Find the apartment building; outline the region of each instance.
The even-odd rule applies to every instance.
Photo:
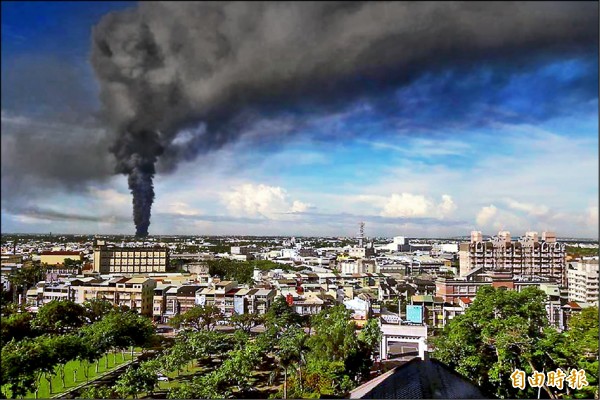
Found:
[[[137,311],[142,315],[152,316],[153,293],[156,283],[154,280],[144,277],[129,278],[121,277],[117,277],[109,280],[98,282],[84,282],[76,280],[72,281],[71,285],[75,292],[75,302],[80,304],[92,299],[102,299],[107,300],[117,306],[124,306]]]
[[[166,311],[167,299],[167,291],[175,286],[167,283],[158,283],[154,289],[153,302],[153,309],[152,316],[154,321],[160,322],[164,322],[164,315]]]
[[[103,241],[97,240],[94,246],[93,263],[94,271],[103,274],[116,273],[131,274],[135,274],[155,272],[165,272],[169,263],[169,257],[168,248],[160,247],[123,247],[109,246]]]
[[[581,307],[598,306],[599,302],[599,263],[598,259],[586,259],[569,263],[567,269],[568,293],[568,297],[569,301],[576,301]]]
[[[142,315],[152,316],[153,293],[156,283],[153,279],[142,277],[131,278],[118,277],[110,279],[90,278],[81,278],[69,279],[59,282],[39,282],[37,286],[27,291],[27,303],[31,306],[38,307],[54,300],[69,300],[81,305],[93,299],[101,299],[106,300],[117,306],[124,306],[137,311]]]
[[[540,240],[537,232],[526,232],[524,236],[513,242],[509,231],[500,231],[497,236],[484,242],[480,231],[472,231],[470,243],[461,243],[459,253],[460,275],[463,276],[473,269],[481,268],[485,271],[510,271],[513,275],[524,276],[551,277],[561,285],[566,286],[566,249],[564,244],[557,242],[555,232],[543,232]]]
[[[64,300],[75,301],[75,292],[69,283],[61,282],[50,282],[40,281],[35,287],[28,290],[26,294],[26,304],[32,308],[31,311],[36,311],[37,308],[54,300]]]
[[[187,285],[175,286],[166,290],[165,299],[165,310],[163,318],[166,322],[175,315],[184,313],[197,305],[196,300],[196,292],[205,286],[195,284],[191,284]]]
[[[422,306],[423,312],[423,322],[430,327],[442,327],[445,325],[444,318],[444,304],[445,302],[443,298],[439,296],[423,295],[416,295],[411,298],[411,305],[418,305]]]

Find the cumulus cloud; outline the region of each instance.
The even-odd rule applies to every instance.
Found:
[[[270,219],[279,219],[282,214],[289,213],[303,212],[308,209],[310,205],[297,200],[290,200],[289,196],[286,190],[277,186],[270,186],[263,184],[257,184],[247,183],[232,188],[230,192],[222,193],[222,201],[230,213],[237,216],[261,216]]]
[[[457,207],[452,198],[450,195],[445,194],[443,195],[442,196],[442,202],[439,204],[438,209],[439,212],[441,217],[444,217],[451,214],[455,211]]]
[[[400,194],[392,194],[386,202],[380,215],[384,217],[425,217],[425,216],[442,218],[452,213],[456,208],[451,196],[446,194],[442,195],[442,201],[437,205],[433,200],[422,195],[418,195],[409,193],[402,193]]]
[[[406,217],[425,216],[432,207],[431,201],[420,195],[415,195],[408,193],[404,193],[400,194],[392,194],[380,215],[386,217]]]
[[[490,221],[497,213],[497,208],[493,205],[483,207],[482,208],[476,217],[476,221],[477,225],[482,226],[483,226],[487,225]]]
[[[295,200],[292,204],[290,211],[290,212],[295,213],[301,213],[307,211],[310,207],[311,209],[312,205],[308,203],[300,202],[302,201]]]

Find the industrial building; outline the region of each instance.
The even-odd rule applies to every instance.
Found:
[[[164,247],[119,247],[106,245],[105,241],[97,240],[94,246],[93,267],[94,272],[105,274],[113,273],[134,274],[154,272],[165,272],[169,263],[169,256],[168,249]]]

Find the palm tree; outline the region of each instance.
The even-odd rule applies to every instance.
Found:
[[[288,369],[293,362],[293,358],[292,354],[286,351],[282,352],[280,349],[275,355],[276,363],[276,367],[271,373],[269,379],[269,384],[272,384],[282,371],[283,372],[284,378],[284,384],[283,389],[284,391],[283,398],[287,400],[287,375]]]
[[[306,362],[306,354],[310,349],[307,344],[308,335],[302,335],[298,336],[297,351],[296,356],[295,354],[298,367],[299,381],[300,391],[303,392],[302,368],[302,367]]]

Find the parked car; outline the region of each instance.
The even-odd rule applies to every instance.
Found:
[[[158,381],[169,381],[169,378],[160,373],[157,374],[158,378]]]

